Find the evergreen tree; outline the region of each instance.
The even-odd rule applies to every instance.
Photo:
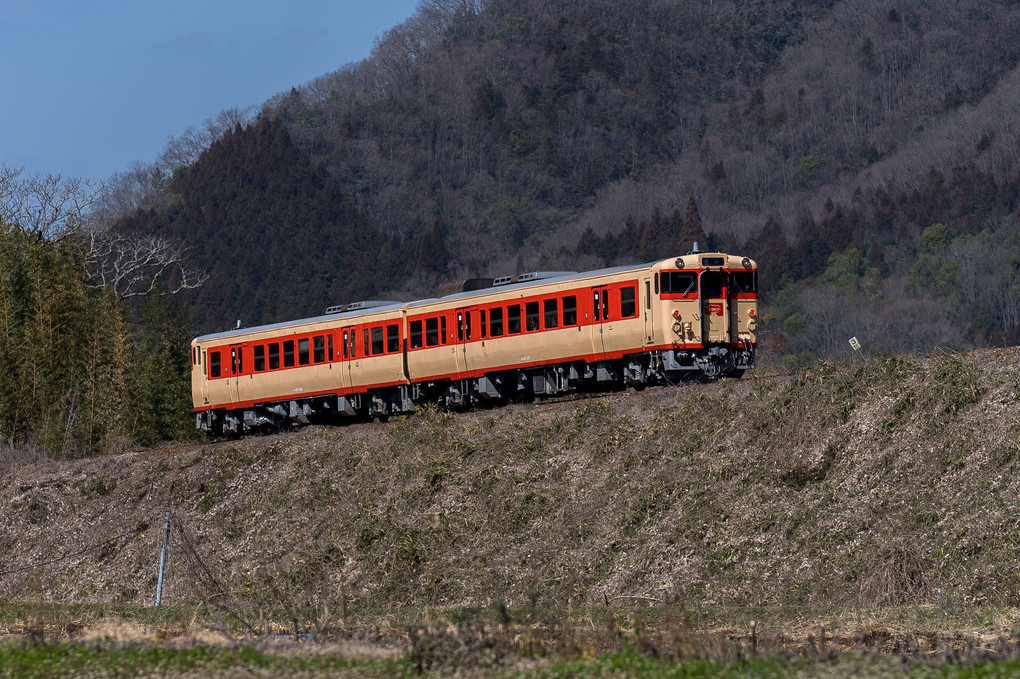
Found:
[[[703,249],[707,247],[709,239],[703,228],[696,200],[693,194],[690,194],[685,213],[679,231],[679,241],[677,245],[677,252],[684,253],[691,249],[695,242],[699,243],[699,247]]]
[[[189,348],[191,336],[191,322],[179,299],[156,295],[144,299],[139,312],[139,321],[131,368],[127,419],[133,440],[144,445],[151,445],[161,440],[180,440],[194,436],[195,432],[192,416],[192,404]]]

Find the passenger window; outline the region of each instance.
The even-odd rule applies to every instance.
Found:
[[[294,341],[291,340],[283,342],[283,364],[284,368],[294,367],[295,352],[294,354]]]
[[[370,329],[366,328],[365,327],[364,331],[364,337],[363,352],[366,357],[370,355],[371,340],[370,333]]]
[[[384,329],[381,327],[376,327],[371,329],[371,337],[372,355],[380,355],[384,353],[385,346],[384,333]]]
[[[502,307],[492,308],[490,314],[490,337],[498,337],[503,335],[503,311]]]
[[[636,315],[636,288],[632,286],[621,288],[621,318],[629,318]]]
[[[594,318],[596,321],[601,320],[601,316],[600,293],[598,290],[593,290],[593,308]]]
[[[395,324],[391,324],[386,327],[386,332],[387,352],[392,353],[399,352],[400,348],[399,339],[399,325]]]
[[[417,349],[422,347],[422,323],[419,319],[418,321],[411,321],[409,326],[410,330],[410,349]]]
[[[315,363],[321,363],[325,361],[325,340],[324,336],[317,336],[313,338],[313,358]]]
[[[539,318],[539,302],[537,301],[526,303],[525,308],[526,328],[528,332],[539,330],[540,321]]]
[[[563,326],[572,326],[577,324],[577,311],[576,296],[571,295],[562,298],[563,304]]]
[[[487,313],[484,309],[479,311],[480,325],[480,335],[483,340],[487,337],[487,330],[488,326],[486,320]]]
[[[349,358],[349,351],[348,347],[349,337],[348,331],[344,330],[342,337],[342,344],[343,348],[342,352],[343,354],[343,358]]]
[[[280,368],[280,358],[279,343],[272,343],[268,345],[269,365],[269,370],[274,370]]]
[[[553,329],[558,327],[558,299],[546,299],[544,302],[544,320],[546,329]]]
[[[425,332],[426,346],[437,346],[439,343],[439,319],[435,317],[431,318],[427,318],[425,322]]]
[[[220,352],[208,352],[209,378],[218,378],[221,374],[221,361]]]
[[[607,288],[607,290],[603,290],[602,299],[602,320],[610,320],[610,292]]]
[[[521,309],[520,305],[510,305],[507,309],[507,334],[516,334],[521,332]]]
[[[298,341],[299,365],[308,365],[310,361],[309,344],[309,339],[305,338]]]
[[[332,334],[327,335],[328,353],[328,358],[329,362],[334,361],[334,338]]]
[[[440,335],[442,344],[447,344],[447,320],[445,316],[440,318],[440,326],[441,324]]]
[[[265,370],[265,348],[262,344],[254,347],[254,358],[253,363],[255,372],[261,372]]]

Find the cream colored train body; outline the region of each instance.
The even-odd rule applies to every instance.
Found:
[[[413,411],[416,404],[436,400],[452,407],[466,407],[481,402],[554,395],[576,390],[651,385],[690,376],[738,376],[755,365],[757,318],[757,274],[755,262],[745,257],[696,251],[686,256],[644,264],[582,273],[548,272],[484,281],[479,288],[414,302],[368,302],[330,309],[325,316],[201,336],[192,341],[192,385],[197,427],[213,434],[236,434],[312,422],[388,416]]]

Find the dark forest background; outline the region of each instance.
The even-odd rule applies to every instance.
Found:
[[[792,367],[852,352],[847,340],[856,335],[865,351],[887,353],[1016,343],[1020,335],[1020,41],[1020,4],[1013,0],[975,2],[874,0],[691,1],[687,0],[422,0],[414,17],[383,35],[370,57],[276,96],[256,111],[227,111],[173,140],[155,162],[137,164],[112,178],[87,211],[83,229],[134,240],[157,236],[187,247],[188,266],[209,278],[175,295],[193,334],[317,314],[328,305],[368,298],[411,299],[435,295],[435,285],[454,279],[548,269],[582,270],[682,254],[693,241],[757,258],[761,272],[764,360]]]

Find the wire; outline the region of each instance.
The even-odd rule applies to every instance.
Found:
[[[145,529],[134,529],[134,530],[122,533],[92,546],[32,565],[15,568],[4,571],[0,571],[0,577],[4,577],[11,574],[35,569],[44,566],[67,560],[102,548],[118,540],[140,534]]]

